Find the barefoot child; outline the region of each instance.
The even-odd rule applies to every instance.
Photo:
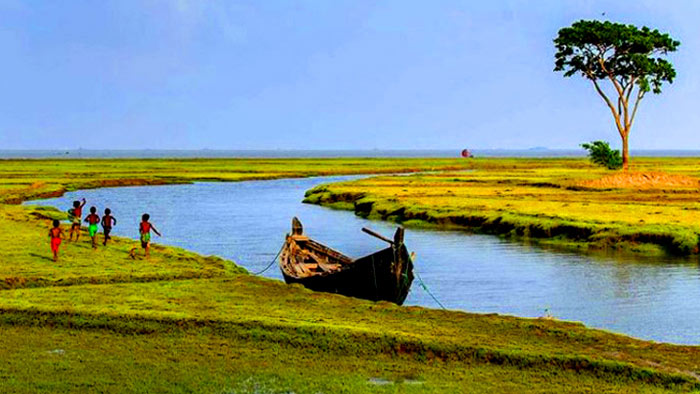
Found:
[[[117,225],[117,220],[111,214],[111,210],[108,208],[106,208],[103,215],[101,225],[102,223],[104,238],[103,245],[106,246],[109,239],[111,239],[110,233],[113,225]]]
[[[150,240],[151,235],[149,230],[153,230],[158,236],[162,236],[158,231],[149,221],[150,215],[146,213],[142,217],[142,221],[139,226],[140,239],[142,248],[145,250],[145,257],[149,258]],[[134,256],[136,248],[135,248],[130,251],[130,257],[135,258]]]
[[[53,260],[56,262],[58,259],[58,253],[59,247],[61,243],[62,238],[64,235],[62,230],[60,227],[60,222],[57,220],[53,220],[53,227],[49,230],[50,246],[53,253]]]
[[[82,220],[82,209],[85,205],[86,201],[84,197],[81,202],[77,200],[73,202],[73,208],[68,210],[69,215],[69,219],[72,223],[70,230],[69,237],[70,242],[75,231],[76,237],[75,241],[78,241],[80,234],[80,227]]]
[[[98,229],[98,223],[100,223],[100,217],[96,213],[97,209],[94,206],[90,208],[90,214],[86,217],[85,222],[89,223],[88,231],[90,236],[92,240],[92,245],[93,249],[97,249],[97,244],[96,237]]]

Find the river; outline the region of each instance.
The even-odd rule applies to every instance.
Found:
[[[557,319],[579,321],[587,325],[650,340],[687,344],[700,344],[700,271],[697,259],[692,261],[669,258],[639,259],[588,256],[550,251],[486,235],[470,235],[463,232],[407,229],[406,244],[417,256],[414,266],[429,289],[446,308],[472,312],[508,314],[525,317],[551,316]],[[66,211],[73,200],[84,197],[102,213],[105,207],[110,207],[118,221],[113,234],[137,239],[140,214],[149,212],[152,222],[163,234],[163,238],[154,237],[153,242],[182,247],[206,255],[216,255],[232,260],[253,272],[263,270],[275,256],[290,229],[293,215],[300,218],[308,235],[353,257],[358,257],[384,247],[385,243],[359,231],[364,225],[388,236],[393,234],[396,224],[361,219],[352,213],[301,203],[305,191],[318,184],[356,178],[339,176],[225,183],[110,188],[71,192],[59,198],[30,202],[26,204],[54,206]],[[416,279],[405,304],[438,307]],[[282,280],[277,265],[264,272],[263,276]]]

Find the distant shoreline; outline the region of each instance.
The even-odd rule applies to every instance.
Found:
[[[68,158],[72,159],[89,158],[337,158],[363,157],[378,158],[384,157],[391,158],[460,158],[461,148],[452,150],[310,150],[157,150],[146,149],[142,150],[101,150],[83,149],[61,150],[0,150],[0,159],[43,158]],[[511,157],[534,158],[574,157],[586,157],[586,151],[582,149],[553,149],[534,148],[530,149],[470,149],[475,157]],[[631,156],[646,157],[700,157],[700,150],[635,150],[631,151]]]

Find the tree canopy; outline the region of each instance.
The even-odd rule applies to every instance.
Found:
[[[605,21],[591,21],[581,20],[568,27],[560,29],[554,41],[557,52],[555,56],[555,71],[563,71],[565,78],[578,74],[592,81],[597,92],[604,100],[614,116],[616,125],[623,142],[623,162],[626,169],[628,158],[628,137],[640,102],[647,92],[660,93],[663,82],[672,83],[676,73],[671,63],[660,56],[676,50],[680,43],[664,33],[644,27],[640,29],[635,26]],[[599,82],[609,80],[618,98],[615,104],[609,97]]]

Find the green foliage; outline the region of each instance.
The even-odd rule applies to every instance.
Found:
[[[622,158],[619,150],[612,150],[607,142],[601,141],[592,141],[594,142],[581,144],[581,146],[589,152],[589,157],[592,162],[612,170],[620,169],[622,166]]]
[[[638,86],[644,92],[651,90],[655,93],[660,93],[662,82],[672,83],[676,73],[670,62],[655,55],[665,55],[676,50],[680,42],[672,39],[669,35],[644,27],[640,29],[635,26],[609,22],[581,20],[566,28],[562,28],[554,41],[557,52],[555,56],[555,71],[563,71],[565,78],[579,73],[590,80],[599,80],[614,78],[626,84],[630,81]]]

